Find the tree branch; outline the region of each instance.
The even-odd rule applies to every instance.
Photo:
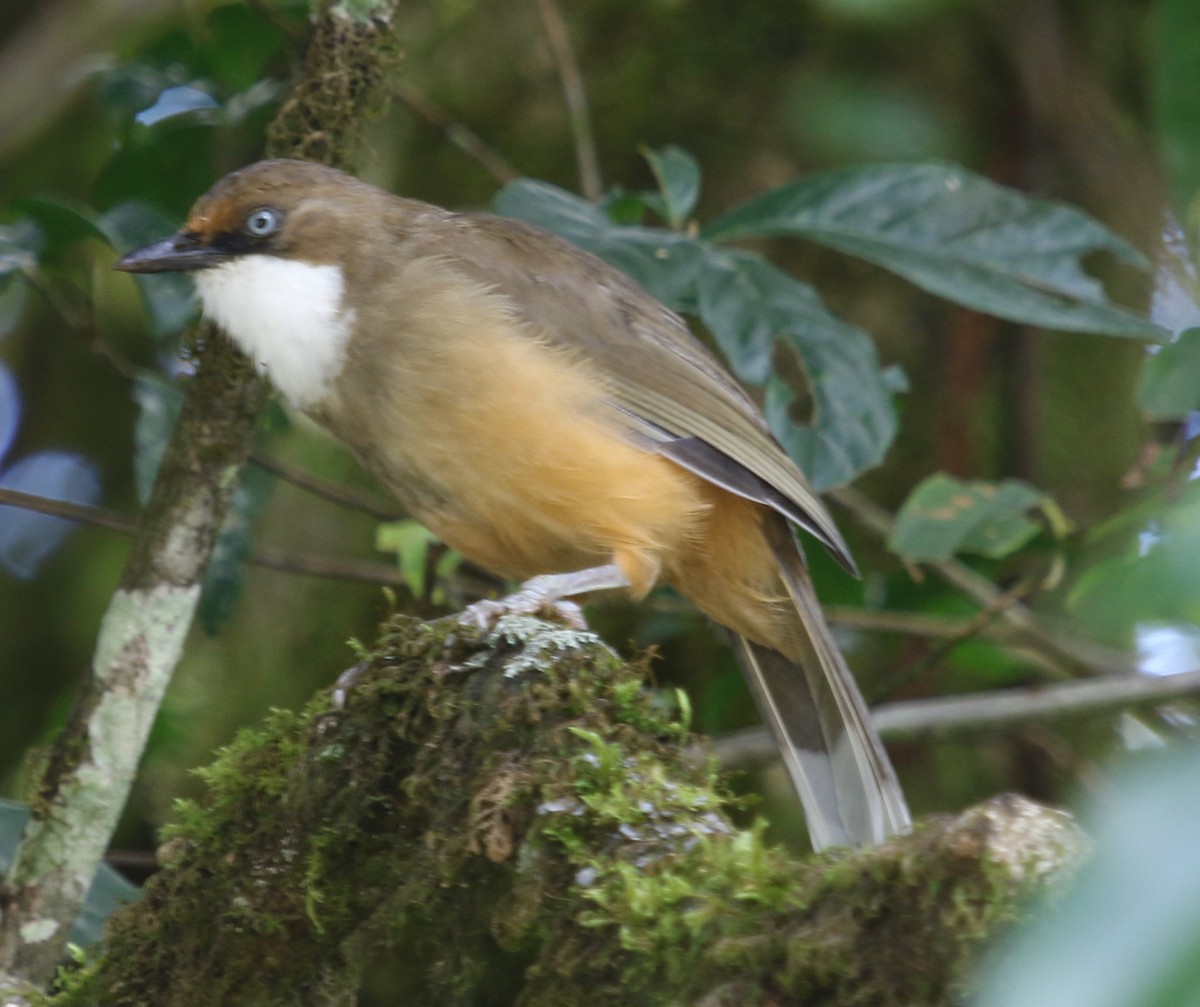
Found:
[[[1105,711],[1158,705],[1172,700],[1200,696],[1200,670],[1168,676],[1135,675],[1083,680],[1035,688],[1002,690],[964,696],[883,704],[871,710],[874,724],[885,740],[993,729],[1063,717],[1097,714]],[[732,769],[746,769],[767,763],[776,756],[774,744],[763,729],[753,728],[727,735],[714,741],[714,750],[723,765]]]
[[[949,583],[987,609],[998,611],[1003,619],[1023,633],[1031,645],[1039,647],[1057,660],[1065,660],[1090,672],[1111,675],[1132,675],[1137,673],[1136,664],[1126,655],[1051,628],[1024,604],[1006,602],[1004,592],[989,580],[956,559],[926,564]],[[829,496],[847,509],[864,525],[884,539],[888,538],[894,525],[894,519],[886,510],[852,487],[841,487],[831,492]]]
[[[874,848],[797,861],[764,844],[760,828],[741,833],[724,817],[717,785],[681,727],[665,718],[640,679],[593,635],[510,616],[483,638],[453,620],[431,623],[392,619],[343,710],[332,710],[324,692],[302,715],[277,712],[261,733],[241,736],[203,775],[209,790],[200,805],[185,807],[142,899],[113,918],[105,956],[53,1002],[59,1007],[352,1004],[359,961],[381,943],[402,951],[410,1001],[433,1005],[478,1002],[503,975],[523,984],[508,997],[529,1007],[587,1004],[800,1002],[938,1007],[956,998],[984,939],[1079,854],[1078,836],[1067,817],[1016,798],[1000,799]]]
[[[558,68],[575,143],[576,156],[582,193],[588,200],[597,201],[603,196],[603,185],[589,111],[586,91],[564,19],[554,0],[536,0],[550,49]]]

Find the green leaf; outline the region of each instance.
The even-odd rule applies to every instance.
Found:
[[[683,228],[694,208],[700,192],[701,176],[699,166],[693,157],[678,146],[667,146],[660,151],[646,150],[644,154],[657,180],[664,207],[664,218],[671,227],[677,229]]]
[[[252,87],[263,75],[268,65],[288,41],[286,33],[261,10],[245,4],[225,4],[212,11],[207,20],[203,48],[203,55],[226,85],[234,91],[243,91]]]
[[[140,897],[140,890],[107,864],[101,864],[94,877],[81,912],[70,932],[69,941],[80,946],[102,943],[104,922],[112,912],[124,905],[134,902]],[[7,872],[29,816],[29,807],[0,798],[0,877]]]
[[[1195,1007],[1200,1001],[1200,861],[1195,854],[1200,827],[1200,803],[1195,800],[1196,782],[1200,777],[1200,750],[1181,744],[1106,776],[1104,791],[1084,816],[1084,831],[1095,839],[1086,862],[1066,891],[1057,891],[1052,905],[1042,907],[1035,922],[1003,943],[984,974],[979,995],[971,1000],[980,1007]]]
[[[1196,72],[1200,63],[1200,7],[1192,0],[1160,0],[1155,6],[1151,24],[1152,70],[1152,99],[1162,151],[1177,206],[1193,230],[1200,225],[1200,75]]]
[[[1144,269],[1146,262],[1133,248],[1077,209],[1029,198],[953,165],[934,164],[870,165],[816,175],[787,184],[738,207],[703,229],[702,236],[714,241],[770,236],[799,236],[877,264],[942,297],[1003,318],[1054,329],[1163,340],[1166,332],[1143,318],[1108,301],[1099,282],[1082,271],[1081,258],[1101,250]]]
[[[14,204],[14,208],[36,223],[42,238],[39,258],[44,259],[56,257],[69,247],[84,239],[95,238],[106,244],[111,244],[111,238],[97,214],[84,204],[64,198],[38,198],[25,198]]]
[[[1147,415],[1156,420],[1180,419],[1200,409],[1200,328],[1190,328],[1180,334],[1174,342],[1160,348],[1145,361],[1139,385],[1139,401]]]
[[[700,315],[741,380],[766,387],[765,414],[771,429],[817,490],[845,483],[880,462],[894,438],[898,422],[873,342],[866,332],[843,321],[829,312],[813,289],[749,253],[717,249],[709,246],[696,294]],[[772,368],[776,343],[795,352],[804,371],[813,405],[811,421],[801,423],[791,414],[799,393]]]
[[[395,554],[403,578],[413,597],[417,599],[425,599],[426,589],[425,579],[429,549],[438,542],[437,538],[415,519],[380,524],[376,531],[376,550]],[[448,549],[439,559],[435,571],[437,582],[428,600],[438,604],[445,600],[445,593],[440,584],[452,576],[462,561],[461,554]]]
[[[616,224],[595,206],[546,183],[523,180],[506,186],[496,197],[496,212],[540,225],[598,255],[639,282],[650,293],[673,310],[697,315],[712,333],[738,379],[767,389],[767,419],[776,435],[818,489],[846,482],[881,460],[896,432],[896,419],[890,395],[898,374],[881,372],[873,343],[866,333],[832,316],[813,289],[746,251],[722,248],[679,232]],[[798,355],[814,404],[812,422],[800,422],[791,414],[799,394],[771,371],[777,342]]]
[[[1037,533],[1038,525],[1026,516],[1028,510],[1044,502],[1044,494],[1019,480],[1007,480],[998,484],[979,482],[966,483],[940,472],[924,480],[909,496],[900,511],[889,541],[892,551],[910,560],[923,562],[947,560],[957,552],[969,552],[993,558],[1003,557],[1019,548]]]
[[[1075,614],[1110,637],[1124,634],[1138,622],[1172,623],[1200,625],[1200,482],[1189,482],[1177,497],[1172,496],[1165,507],[1134,531],[1122,553],[1104,559],[1081,575],[1068,600]]]

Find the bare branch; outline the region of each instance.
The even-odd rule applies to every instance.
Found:
[[[401,80],[395,83],[395,94],[411,111],[442,132],[446,139],[475,160],[501,184],[514,180],[520,175],[499,152],[468,127],[454,118],[444,109],[406,81]]]
[[[995,691],[975,695],[883,704],[872,711],[873,722],[883,737],[889,740],[990,729],[1071,716],[1091,715],[1107,711],[1148,706],[1200,695],[1200,670],[1168,676],[1119,676],[1057,684],[1052,686]],[[755,728],[730,734],[716,740],[713,749],[724,766],[741,769],[764,764],[777,756],[774,744],[762,729]]]
[[[599,201],[603,192],[603,185],[590,117],[586,91],[564,19],[554,0],[536,0],[551,51],[557,65],[574,138],[581,190],[585,197],[592,201]]]

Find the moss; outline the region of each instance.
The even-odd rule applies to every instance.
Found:
[[[183,806],[164,853],[169,864],[147,887],[144,900],[115,919],[108,955],[59,998],[61,1004],[326,1003],[352,996],[357,955],[382,942],[404,948],[411,973],[404,998],[424,1003],[506,1002],[505,989],[524,1004],[713,1003],[942,1004],[959,992],[974,952],[1046,873],[996,849],[1009,818],[999,812],[927,824],[916,835],[867,851],[830,853],[798,863],[764,842],[762,825],[740,832],[723,816],[723,788],[678,719],[667,715],[645,688],[641,672],[623,665],[596,637],[529,620],[502,621],[494,634],[397,617],[385,624],[342,711],[321,695],[301,714],[274,712],[259,730],[242,733],[203,774],[208,791],[201,801]],[[1047,863],[1060,862],[1069,830],[1060,823],[1011,846]]]

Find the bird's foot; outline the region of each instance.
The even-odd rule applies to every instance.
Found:
[[[580,605],[566,599],[583,593],[629,587],[629,582],[622,570],[614,564],[563,574],[540,575],[524,582],[516,592],[501,599],[480,601],[468,606],[460,616],[460,621],[484,631],[492,630],[503,615],[517,614],[542,616],[564,622],[572,628],[583,630],[588,628]]]
[[[459,622],[485,632],[491,631],[502,617],[509,615],[529,615],[562,622],[574,629],[585,631],[588,627],[580,605],[546,590],[546,585],[542,582],[555,580],[553,576],[535,577],[524,583],[516,592],[499,599],[487,599],[476,602],[466,607],[459,616]]]

